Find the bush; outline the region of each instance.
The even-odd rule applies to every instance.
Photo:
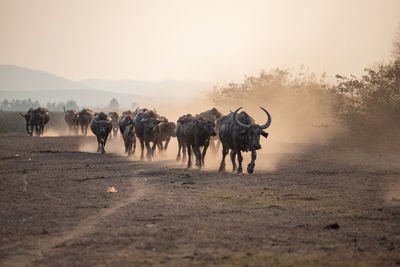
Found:
[[[366,74],[359,78],[352,76],[348,77],[344,77],[337,75],[338,81],[337,85],[331,87],[331,89],[335,96],[333,103],[338,113],[338,117],[342,123],[349,129],[352,139],[357,140],[361,144],[381,144],[385,143],[388,145],[399,142],[400,126],[399,122],[400,116],[400,61],[397,60],[391,63],[381,65],[373,69],[365,69]]]

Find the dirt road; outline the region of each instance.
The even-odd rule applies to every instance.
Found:
[[[3,136],[0,140],[0,266],[25,266],[48,265],[52,266],[125,265],[167,265],[171,266],[214,265],[222,266],[303,265],[369,265],[376,266],[400,264],[400,158],[396,155],[369,154],[330,146],[313,146],[303,153],[286,153],[278,156],[282,159],[272,172],[256,168],[254,175],[235,175],[231,173],[218,173],[215,168],[200,171],[193,169],[189,170],[172,160],[162,160],[149,163],[115,153],[112,149],[106,154],[83,152],[82,145],[93,145],[94,137],[49,137]],[[118,191],[110,194],[107,189],[113,186]]]

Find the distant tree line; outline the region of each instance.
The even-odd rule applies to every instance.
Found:
[[[6,99],[0,102],[0,110],[3,111],[20,111],[20,112],[29,110],[31,108],[36,108],[41,106],[53,112],[63,112],[64,108],[67,110],[72,109],[77,111],[83,108],[78,105],[76,101],[72,100],[67,101],[66,103],[61,101],[57,103],[55,102],[49,102],[44,106],[41,105],[38,100],[33,101],[29,98],[21,100],[17,99],[17,100],[14,99],[10,101]],[[112,98],[109,104],[109,106],[104,108],[106,110],[119,110],[119,104],[116,98]],[[132,107],[136,107],[138,103],[132,103]]]
[[[38,100],[34,101],[33,102],[30,98],[28,99],[18,100],[12,99],[14,100],[9,101],[5,99],[1,102],[0,103],[0,110],[5,111],[26,111],[30,109],[31,108],[36,108],[41,106],[41,105]],[[57,103],[53,102],[53,103],[48,102],[44,107],[51,111],[56,112],[60,112],[64,110],[62,108],[79,110],[79,106],[74,100],[70,100],[66,102],[68,103],[61,102]]]

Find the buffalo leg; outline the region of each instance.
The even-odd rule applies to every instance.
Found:
[[[242,165],[243,157],[240,150],[238,150],[237,154],[238,164],[239,162],[239,167],[237,171],[238,174],[243,174],[243,170]]]
[[[101,152],[103,155],[106,151],[105,150],[105,146],[107,137],[102,137],[100,138],[101,142]]]
[[[128,156],[130,156],[132,147],[132,143],[130,141],[128,144]]]
[[[161,141],[157,143],[157,145],[159,152],[163,151],[163,146],[162,141]]]
[[[233,168],[232,172],[233,171],[234,173],[237,169],[236,160],[235,162],[236,153],[233,149],[230,153],[231,160]]]
[[[144,158],[144,141],[142,140],[140,140],[141,150],[141,160],[145,159]]]
[[[125,153],[128,152],[129,154],[129,141],[127,141],[124,139]]]
[[[150,143],[147,141],[145,141],[145,145],[147,150],[147,159],[150,161],[152,161],[152,148],[150,147]]]
[[[104,137],[103,141],[104,139],[103,144],[103,152],[101,153],[105,153],[105,148],[107,141],[107,140],[110,135],[111,138],[111,133],[109,133]]]
[[[251,153],[251,162],[248,164],[247,171],[249,174],[252,174],[254,170],[255,165],[255,161],[257,156],[256,150],[252,150]]]
[[[170,138],[169,137],[166,141],[164,148],[164,150],[167,150],[169,142],[170,142]]]
[[[178,139],[178,153],[176,159],[177,162],[179,162],[181,158],[181,150],[182,146],[180,141]]]
[[[40,133],[39,128],[36,124],[35,127],[35,129],[36,135],[40,136]]]
[[[225,158],[229,151],[229,149],[227,147],[223,146],[222,149],[222,159],[220,164],[219,171],[225,171]]]
[[[157,144],[157,142],[153,142],[153,144],[151,152],[152,158],[154,158],[156,148]]]
[[[100,152],[101,150],[101,140],[100,136],[95,136],[97,137],[98,147],[97,152]]]
[[[191,160],[192,160],[191,150],[191,146],[189,144],[187,147],[188,155],[188,159],[187,168],[191,168],[192,164]]]
[[[129,141],[128,137],[129,139],[129,135],[126,139],[124,136],[123,141],[124,141],[125,153],[129,152],[128,151]]]
[[[201,169],[203,165],[202,164],[203,160],[201,151],[199,146],[197,146],[193,148],[193,151],[196,157],[197,165],[199,169]]]
[[[208,147],[210,143],[208,142],[206,142],[203,148],[202,154],[201,155],[202,165],[204,168],[205,164],[204,163],[206,154],[207,152]],[[212,140],[211,142],[213,142]]]
[[[182,162],[185,162],[187,158],[187,151],[185,150],[187,150],[185,145],[182,145],[182,154],[183,154],[182,158]]]
[[[133,154],[135,154],[136,146],[136,137],[134,137],[133,140]]]

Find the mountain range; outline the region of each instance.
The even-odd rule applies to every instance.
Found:
[[[0,100],[27,99],[38,100],[43,106],[48,102],[66,102],[69,100],[74,100],[81,106],[94,107],[107,106],[112,98],[116,98],[121,107],[125,107],[130,108],[133,102],[142,106],[156,103],[160,104],[164,104],[168,103],[173,104],[195,97],[203,91],[211,88],[211,83],[189,82],[184,82],[172,80],[154,81],[120,80],[88,79],[80,81],[72,81],[62,77],[46,72],[31,69],[14,65],[0,65]]]

